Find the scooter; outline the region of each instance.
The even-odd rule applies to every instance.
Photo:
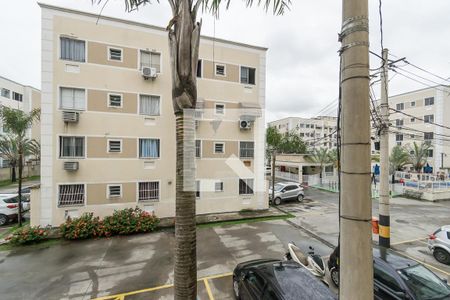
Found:
[[[307,255],[303,254],[299,247],[296,246],[294,242],[288,243],[288,250],[290,251],[285,254],[285,260],[293,260],[301,265],[309,271],[315,276],[321,279],[324,283],[328,285],[323,279],[325,276],[325,264],[322,258],[318,255],[314,253],[314,249],[310,245]]]

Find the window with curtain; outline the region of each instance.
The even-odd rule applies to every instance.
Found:
[[[160,140],[158,139],[144,138],[146,139],[139,139],[139,157],[142,158],[159,158],[160,156]]]
[[[60,139],[60,157],[63,158],[77,158],[84,157],[84,137],[65,136],[61,136]]]
[[[85,110],[85,89],[67,88],[62,87],[61,89],[60,87],[60,109],[81,110]]]
[[[201,156],[201,140],[195,140],[195,152],[196,158],[200,158]]]
[[[253,158],[254,156],[254,142],[240,142],[240,157],[243,158]]]
[[[64,60],[67,60],[81,62],[85,62],[85,41],[79,40],[74,39],[65,37],[61,37],[60,40],[61,47],[60,48],[61,53],[60,58]]]
[[[242,195],[246,195],[253,194],[253,179],[239,179],[239,194]]]
[[[255,68],[243,67],[242,65],[241,70],[241,77],[240,79],[242,84],[249,84],[254,85],[255,83],[255,73],[256,69]]]
[[[160,98],[159,96],[147,95],[140,95],[140,97],[139,110],[141,115],[157,116],[160,115]]]
[[[161,58],[161,54],[159,53],[147,51],[142,51],[141,49],[140,56],[140,70],[144,67],[151,67],[156,69],[157,73],[161,73],[160,64]]]

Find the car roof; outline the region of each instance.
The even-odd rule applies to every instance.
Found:
[[[418,265],[419,263],[413,260],[400,255],[389,249],[381,247],[375,247],[374,245],[373,250],[373,256],[375,261],[379,262],[383,262],[387,264],[396,270],[402,269],[413,266]]]
[[[293,182],[280,182],[277,184],[284,185],[299,185],[299,183]]]
[[[450,231],[450,225],[445,225],[441,227],[441,230]]]
[[[334,295],[331,292],[326,285],[321,282],[316,278],[306,269],[299,264],[293,261],[272,260],[258,265],[256,268],[275,289],[282,294],[284,300],[320,300],[335,299]]]
[[[13,198],[18,196],[18,194],[0,194],[0,199],[6,199]]]

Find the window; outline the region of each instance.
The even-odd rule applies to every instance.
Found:
[[[109,48],[109,60],[120,61],[122,61],[122,49],[114,48]]]
[[[139,193],[138,200],[141,201],[158,201],[159,199],[159,183],[158,181],[155,181],[151,182],[140,182],[139,184],[139,188],[138,195]]]
[[[415,136],[414,134],[410,134],[409,136],[412,140],[413,138],[414,140]]]
[[[198,180],[196,180],[196,198],[200,198],[201,194],[200,189],[200,181]]]
[[[404,123],[403,119],[396,119],[396,126],[403,126],[404,124]]]
[[[143,115],[156,116],[160,115],[160,98],[159,96],[147,95],[140,95],[139,108],[140,114]]]
[[[59,185],[59,189],[58,204],[60,206],[83,205],[85,200],[85,185],[83,184],[70,184],[68,185]]]
[[[223,192],[223,182],[221,181],[217,181],[219,182],[215,182],[215,192]]]
[[[60,57],[61,59],[66,60],[81,62],[85,62],[85,41],[78,40],[64,37],[61,37],[60,40],[60,52],[61,50]]]
[[[427,97],[429,98],[425,98],[425,106],[429,106],[434,105],[434,97]]]
[[[83,137],[67,136],[60,136],[60,158],[80,158],[84,157],[85,138]]]
[[[13,100],[15,100],[21,102],[23,101],[23,95],[19,93],[13,92]]]
[[[122,140],[108,140],[108,152],[111,153],[118,153],[122,152]]]
[[[214,143],[214,154],[223,154],[225,151],[225,144],[223,143]]]
[[[416,106],[416,102],[414,101],[413,100],[410,104],[411,107],[415,107]]]
[[[107,198],[118,198],[122,197],[122,185],[108,185],[107,188]]]
[[[85,90],[83,89],[69,88],[62,88],[64,87],[60,88],[60,108],[62,109],[79,110],[84,110],[85,108]]]
[[[390,274],[383,270],[377,265],[379,264],[374,264],[374,279],[379,282],[391,289],[395,291],[400,291],[402,290],[396,279]]]
[[[142,158],[159,158],[160,156],[160,141],[161,140],[157,139],[143,138],[145,139],[139,139],[139,157]]]
[[[410,121],[412,123],[414,123],[415,122],[415,118],[411,118]]]
[[[255,68],[243,67],[241,67],[241,73],[240,77],[241,83],[246,84],[250,84],[254,85],[255,83]]]
[[[1,167],[4,168],[9,168],[10,166],[10,160],[4,159],[2,159],[2,163]]]
[[[121,108],[122,106],[122,95],[118,94],[109,94],[108,97],[108,107],[114,107]]]
[[[239,194],[242,195],[246,195],[253,194],[253,179],[239,179]]]
[[[195,143],[195,156],[196,158],[200,158],[201,156],[201,140],[196,140]]]
[[[404,103],[400,103],[396,104],[396,109],[399,110],[404,110]]]
[[[427,123],[434,123],[434,115],[425,115],[424,118],[424,122]]]
[[[226,69],[225,65],[220,64],[216,64],[215,67],[215,74],[218,76],[226,76]]]
[[[201,78],[202,76],[202,61],[203,60],[199,59],[197,65],[197,77]]]
[[[240,157],[243,158],[253,158],[254,156],[254,142],[240,142]]]
[[[433,149],[428,149],[427,152],[427,156],[430,158],[434,157],[433,156]]]
[[[161,54],[159,53],[147,51],[142,51],[141,49],[140,56],[140,70],[144,67],[148,67],[155,68],[157,73],[161,72],[160,62],[161,64]]]
[[[403,134],[396,134],[396,141],[403,141]]]
[[[10,98],[10,90],[6,89],[7,88],[2,88],[1,91],[1,96],[6,98]]]
[[[223,104],[215,104],[215,114],[218,115],[224,115],[225,113],[225,105]]]
[[[434,133],[432,132],[425,132],[424,135],[424,140],[429,141],[429,140],[433,140],[434,138]]]

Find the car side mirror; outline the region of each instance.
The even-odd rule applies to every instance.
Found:
[[[448,284],[448,280],[446,279],[442,279],[442,281],[446,284]]]
[[[283,189],[282,188],[281,193],[285,193],[285,191],[287,190]]]

